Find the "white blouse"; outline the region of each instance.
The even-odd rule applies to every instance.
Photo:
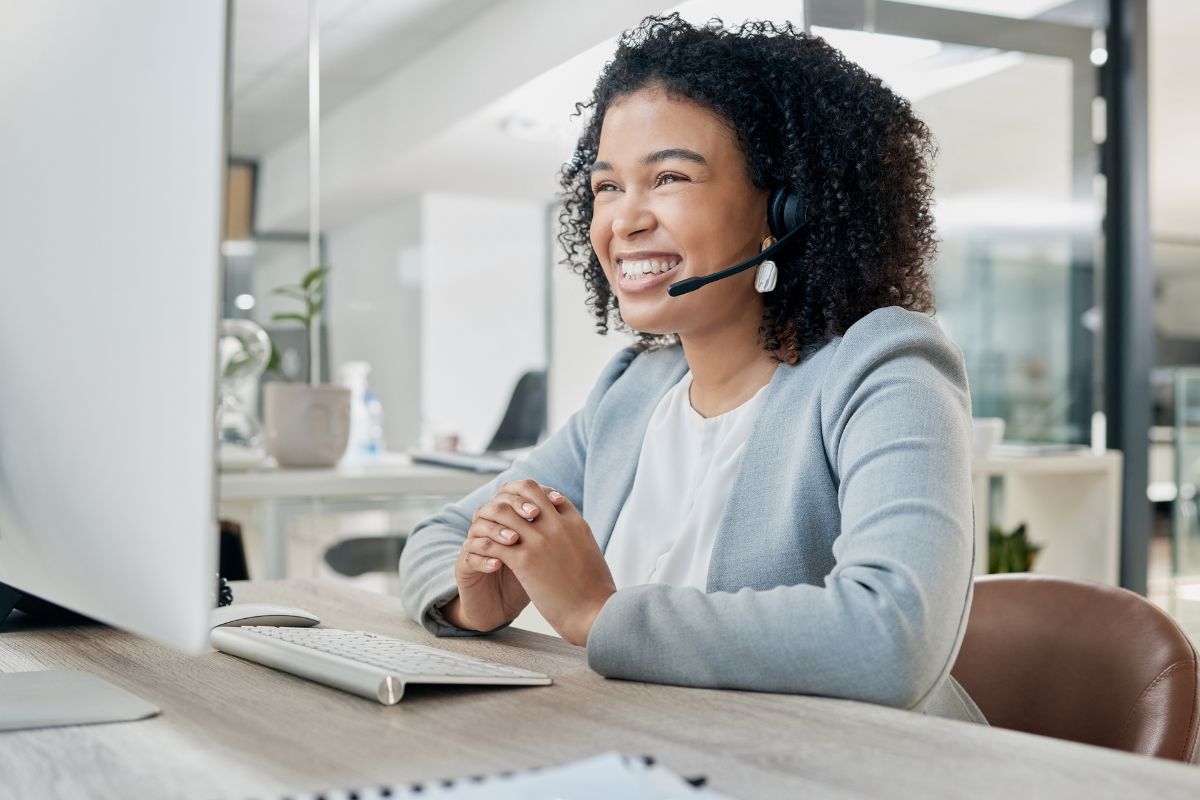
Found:
[[[711,556],[727,500],[764,391],[761,387],[751,399],[729,412],[705,419],[692,407],[689,394],[693,378],[690,370],[661,398],[648,423],[631,491],[619,514],[604,555],[618,589],[650,582],[706,589]]]

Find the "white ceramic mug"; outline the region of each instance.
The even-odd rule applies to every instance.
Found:
[[[988,456],[992,449],[1002,441],[1005,427],[1005,419],[994,418],[973,418],[972,444],[973,454],[975,458],[984,458]]]

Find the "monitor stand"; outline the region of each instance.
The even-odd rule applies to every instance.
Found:
[[[17,617],[23,622],[38,627],[65,625],[100,625],[96,620],[17,589],[0,581],[0,626],[4,625],[15,611],[23,612],[25,616]]]
[[[157,715],[161,711],[157,707],[107,682],[95,675],[86,672],[50,670],[0,673],[0,731],[4,731],[137,720]],[[0,626],[8,627],[7,636],[21,635],[19,631],[35,631],[41,621],[61,625],[97,624],[94,620],[22,592],[9,585],[0,583]],[[33,625],[4,626],[14,610],[19,608],[33,619]]]

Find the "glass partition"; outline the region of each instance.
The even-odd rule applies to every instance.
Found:
[[[1172,526],[1171,611],[1185,627],[1194,630],[1200,628],[1200,367],[1173,369],[1175,464],[1176,490]]]
[[[282,234],[256,233],[243,240],[227,240],[223,248],[224,281],[223,292],[223,317],[249,319],[265,329],[279,355],[279,366],[275,373],[265,378],[302,381],[307,379],[308,339],[303,327],[296,322],[274,322],[274,314],[295,313],[299,307],[298,302],[274,293],[278,287],[299,284],[308,270],[309,248],[307,234]],[[322,341],[321,380],[327,383],[330,379],[328,352],[328,323],[321,319]]]
[[[922,0],[915,3],[808,0],[810,29],[877,74],[907,100],[931,129],[937,144],[934,211],[941,242],[933,270],[939,322],[964,351],[976,417],[1003,417],[1007,440],[1089,443],[1093,410],[1099,405],[1097,292],[1100,239],[1098,148],[1092,122],[1097,93],[1096,64],[1104,59],[1099,4],[1044,2],[1001,3],[978,0]]]

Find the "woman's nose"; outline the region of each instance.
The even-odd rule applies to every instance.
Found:
[[[656,224],[656,219],[652,211],[647,205],[640,193],[628,193],[622,200],[613,217],[612,229],[614,234],[621,238],[628,239],[639,233],[652,229]]]

